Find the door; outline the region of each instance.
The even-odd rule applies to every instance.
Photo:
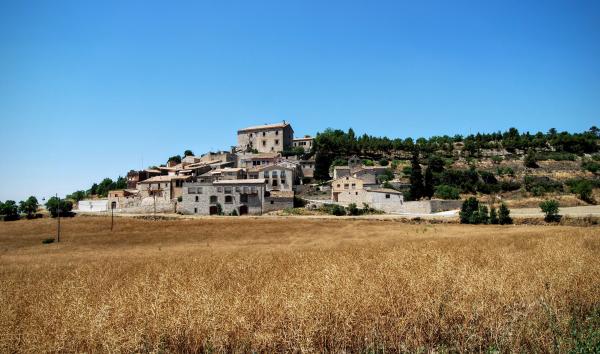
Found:
[[[212,215],[216,215],[218,212],[217,206],[210,206],[209,209],[209,214]]]
[[[239,215],[244,215],[248,214],[248,206],[246,205],[241,205],[239,209]]]

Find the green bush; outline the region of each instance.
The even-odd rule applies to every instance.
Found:
[[[489,217],[487,207],[483,205],[480,205],[478,199],[471,197],[463,202],[460,213],[459,214],[460,218],[460,222],[464,224],[485,224],[489,222]]]
[[[560,218],[559,211],[559,202],[555,200],[547,200],[540,203],[539,206],[543,213],[545,213],[545,221],[550,222],[559,221],[561,217]]]
[[[513,222],[512,218],[510,216],[510,211],[506,204],[502,203],[500,206],[498,213],[498,223],[502,225],[508,224],[512,224]]]
[[[500,190],[505,192],[517,190],[521,188],[521,183],[520,183],[516,181],[501,181],[500,184]]]
[[[538,159],[537,158],[537,154],[531,149],[530,148],[524,158],[524,165],[527,167],[531,168],[535,168],[539,167],[537,163]]]
[[[379,162],[380,165],[383,166],[388,166],[389,164],[389,160],[385,158],[382,158]]]
[[[547,152],[537,153],[537,159],[540,160],[544,160],[565,161],[575,161],[576,159],[576,155],[572,153],[556,151],[551,151]]]
[[[344,207],[341,206],[336,204],[331,208],[331,214],[337,216],[341,216],[346,215],[346,213]]]
[[[440,185],[435,188],[435,191],[434,196],[441,199],[452,200],[456,200],[460,198],[460,191],[459,189],[452,186],[446,185]]]
[[[56,240],[53,238],[45,238],[47,239],[43,239],[42,242],[44,244],[49,244],[54,242]]]
[[[350,203],[346,209],[348,215],[359,215],[361,214],[361,210],[356,207],[358,206],[354,203]]]
[[[551,179],[547,177],[543,177],[525,176],[524,181],[525,189],[535,195],[540,196],[546,193],[559,192],[563,192],[563,185],[559,182]]]
[[[583,170],[588,171],[594,173],[598,173],[596,172],[600,171],[600,163],[595,161],[594,161],[587,160],[582,162],[581,166]]]
[[[579,180],[570,186],[571,192],[577,194],[580,199],[589,203],[595,203],[592,197],[593,185],[589,180]]]
[[[503,158],[500,156],[493,156],[492,155],[491,160],[494,164],[498,164],[503,161]]]

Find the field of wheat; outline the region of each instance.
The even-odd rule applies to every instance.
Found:
[[[226,217],[208,219],[153,221],[118,217],[112,233],[109,219],[102,217],[80,217],[64,220],[61,243],[41,244],[55,231],[55,221],[47,219],[0,223],[0,352],[93,351],[147,352],[346,351],[476,351],[557,352],[600,346],[600,229],[591,227],[533,226],[481,226],[408,224],[391,221],[244,218]]]

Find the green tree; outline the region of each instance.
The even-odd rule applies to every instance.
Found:
[[[434,184],[433,173],[431,167],[428,167],[425,172],[424,181],[424,187],[423,196],[430,199],[433,197],[435,188]]]
[[[422,198],[424,194],[424,188],[422,170],[419,161],[419,151],[414,149],[413,153],[411,163],[410,185],[409,193],[410,199],[414,200],[418,200]]]
[[[545,221],[549,222],[558,221],[560,220],[559,209],[559,202],[551,199],[552,200],[547,200],[540,203],[539,206],[541,210],[545,213]]]
[[[181,162],[182,159],[180,155],[174,155],[176,156],[171,156],[167,161],[168,163],[172,162],[176,164],[182,163]]]
[[[440,157],[436,155],[431,155],[428,161],[428,168],[432,170],[432,172],[436,173],[440,173],[443,172],[444,168],[444,160]]]
[[[72,209],[73,205],[70,200],[60,199],[56,197],[51,197],[46,203],[45,205],[47,209],[51,214],[52,217],[56,217],[60,210],[61,216],[64,213],[69,213]]]
[[[75,202],[79,202],[79,201],[84,199],[87,197],[87,193],[85,191],[81,190],[80,191],[76,191],[69,195],[67,195],[67,199],[70,199],[74,201]]]
[[[537,163],[537,155],[533,149],[529,149],[525,157],[524,158],[524,164],[526,167],[535,168],[539,167]]]
[[[459,189],[452,186],[446,185],[440,185],[435,188],[435,197],[442,199],[451,200],[456,200],[460,198],[460,191]]]
[[[19,219],[19,215],[18,213],[19,209],[15,201],[11,200],[8,200],[3,203],[0,203],[0,215],[4,215],[4,220],[7,221],[17,220]]]
[[[479,204],[478,200],[474,197],[470,197],[464,201],[461,207],[461,211],[459,212],[460,222],[460,223],[465,224],[469,224],[472,219],[472,215],[479,210]]]
[[[89,191],[89,194],[92,195],[97,195],[98,193],[98,184],[94,183],[91,187]]]
[[[379,162],[380,165],[383,166],[388,166],[389,164],[389,160],[385,158],[382,158]]]
[[[184,157],[190,156],[194,156],[194,154],[191,150],[187,149],[189,150],[185,150],[183,156],[184,154]]]
[[[510,216],[510,211],[508,207],[507,207],[505,203],[501,203],[498,214],[498,220],[499,224],[503,225],[508,224],[512,224],[513,222],[512,218]]]
[[[358,209],[356,204],[355,203],[351,203],[347,206],[346,210],[347,208],[348,215],[358,215],[360,214],[360,210]]]
[[[36,197],[32,196],[31,196],[25,200],[20,202],[19,209],[21,212],[26,214],[28,218],[31,218],[36,212],[38,208],[38,201]]]

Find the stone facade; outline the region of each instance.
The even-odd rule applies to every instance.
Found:
[[[404,201],[401,193],[390,189],[377,189],[373,190],[362,189],[358,190],[348,190],[338,193],[337,198],[337,202],[342,205],[347,206],[352,203],[356,204],[360,208],[362,208],[363,204],[367,204],[371,207],[388,213],[401,213],[404,207]]]
[[[256,150],[259,152],[280,152],[285,150],[289,150],[292,146],[293,136],[293,130],[290,124],[285,122],[281,123],[250,127],[242,129],[237,132],[238,147],[244,151]]]
[[[313,138],[309,136],[305,136],[304,138],[294,138],[292,142],[292,146],[295,148],[299,147],[304,149],[305,152],[310,152],[312,148],[313,144]]]
[[[346,176],[341,178],[336,179],[331,182],[331,195],[333,201],[339,201],[338,196],[342,193],[347,192],[352,193],[363,189],[363,181],[357,178],[355,178],[350,176]]]
[[[207,215],[214,215],[218,213],[218,206],[220,204],[223,214],[230,214],[235,210],[238,215],[250,214],[253,215],[258,215],[262,214],[265,191],[265,180],[223,180],[210,183],[189,182],[184,184],[182,200],[178,206],[178,211],[184,214]]]
[[[248,171],[248,178],[253,179],[264,179],[266,182],[266,187],[267,191],[293,191],[293,185],[297,183],[297,166],[286,166],[281,164],[268,166]]]

